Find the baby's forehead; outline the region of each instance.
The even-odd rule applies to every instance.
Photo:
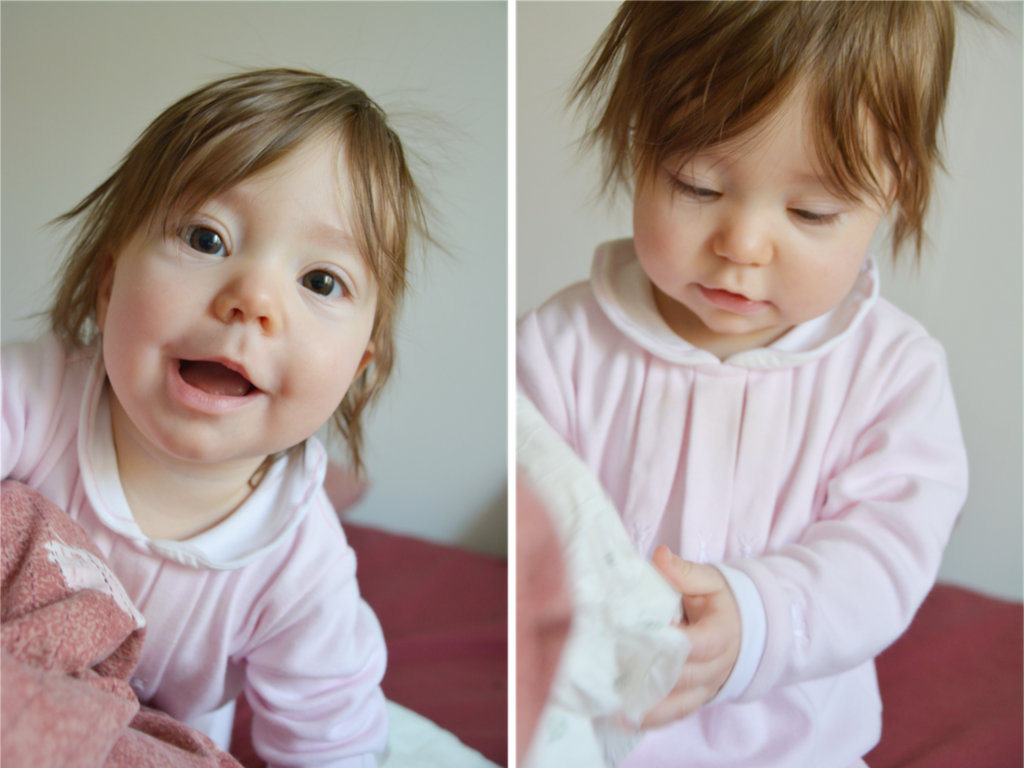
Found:
[[[202,175],[188,182],[169,206],[180,212],[190,213],[199,207],[253,208],[267,201],[294,208],[300,212],[308,208],[322,212],[335,211],[344,218],[349,216],[356,187],[340,142],[330,139],[307,140],[266,165],[251,169],[244,169],[228,174],[238,176],[226,185],[220,177]]]

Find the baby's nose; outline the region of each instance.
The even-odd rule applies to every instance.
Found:
[[[770,229],[765,221],[755,213],[740,211],[732,213],[723,219],[714,238],[714,249],[716,254],[740,264],[755,266],[761,266],[770,263],[773,258],[775,249]]]
[[[221,321],[227,323],[253,323],[258,325],[261,332],[266,335],[272,335],[280,329],[282,317],[280,290],[280,280],[276,279],[265,270],[247,269],[227,281],[214,299],[214,312]]]

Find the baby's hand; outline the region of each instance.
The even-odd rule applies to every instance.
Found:
[[[683,625],[691,642],[691,652],[684,665],[678,681],[672,691],[645,716],[643,727],[658,727],[687,716],[711,700],[725,684],[738,658],[741,639],[741,628],[738,604],[726,580],[716,568],[687,561],[675,556],[667,547],[660,546],[654,551],[653,562],[672,587],[682,596],[684,615]]]

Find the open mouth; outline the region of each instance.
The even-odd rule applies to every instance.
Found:
[[[179,372],[183,380],[192,387],[214,395],[237,397],[244,397],[257,389],[244,375],[216,361],[203,361],[181,360],[179,366]]]

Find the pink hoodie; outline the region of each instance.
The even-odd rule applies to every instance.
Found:
[[[879,297],[877,270],[868,258],[852,292],[835,310],[795,328],[768,347],[740,353],[724,361],[681,340],[661,321],[629,240],[607,243],[597,250],[590,282],[570,287],[518,322],[518,385],[600,479],[613,500],[637,549],[648,556],[661,543],[688,559],[721,566],[741,605],[744,644],[733,676],[716,700],[689,718],[648,733],[626,762],[626,766],[855,766],[879,739],[882,717],[872,658],[901,635],[935,580],[942,553],[967,492],[966,458],[943,351],[919,324]]]

